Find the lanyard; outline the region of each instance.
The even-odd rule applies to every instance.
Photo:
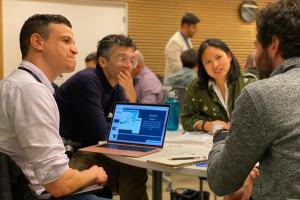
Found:
[[[37,74],[35,74],[30,70],[26,68],[22,67],[19,67],[17,68],[25,71],[32,75],[38,82],[42,83],[42,81],[35,75]]]

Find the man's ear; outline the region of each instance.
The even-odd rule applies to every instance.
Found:
[[[243,70],[245,71],[247,68],[247,62],[245,60]]]
[[[279,49],[280,45],[280,41],[278,37],[275,34],[272,38],[272,41],[268,48],[269,52],[269,56],[272,58],[274,58],[279,55],[280,57],[281,55],[281,53]]]
[[[103,57],[100,56],[98,59],[98,62],[101,68],[105,68],[107,65],[107,60]]]
[[[31,35],[30,40],[31,44],[33,48],[40,51],[43,50],[43,44],[42,37],[37,33],[35,33]]]

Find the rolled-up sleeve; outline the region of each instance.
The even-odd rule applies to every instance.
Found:
[[[55,101],[52,95],[44,85],[38,84],[30,84],[16,90],[9,101],[11,105],[9,111],[12,125],[14,128],[21,145],[25,150],[27,156],[32,169],[40,184],[43,185],[50,183],[58,179],[69,168],[68,164],[69,160],[65,153],[65,149],[61,138],[59,134],[59,112]]]

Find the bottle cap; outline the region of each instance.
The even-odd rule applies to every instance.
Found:
[[[175,91],[170,91],[168,95],[169,98],[175,98],[175,94],[176,96]]]

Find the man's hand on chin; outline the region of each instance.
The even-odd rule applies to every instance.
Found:
[[[127,71],[124,72],[120,71],[118,75],[119,80],[119,84],[123,87],[125,91],[125,95],[129,102],[131,103],[135,103],[137,102],[136,98],[136,94],[134,89],[133,82],[131,76],[131,74]]]

